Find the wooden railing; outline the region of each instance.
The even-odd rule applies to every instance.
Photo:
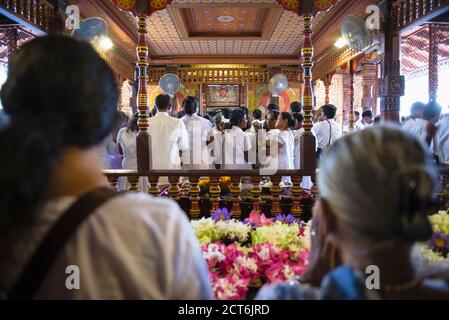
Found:
[[[52,29],[55,18],[54,6],[47,1],[43,0],[0,0],[0,8],[4,9],[8,12],[15,16],[47,33]]]
[[[261,176],[259,170],[154,170],[146,172],[138,172],[134,170],[104,170],[104,173],[112,187],[118,190],[119,178],[126,177],[129,181],[129,192],[139,192],[139,178],[148,178],[148,193],[154,196],[160,196],[169,197],[177,201],[186,213],[192,219],[209,216],[220,208],[227,207],[235,219],[242,219],[247,217],[252,210],[263,212],[269,217],[282,213],[289,213],[298,218],[308,221],[311,217],[313,203],[317,196],[318,192],[315,181],[316,173],[302,170],[278,170],[275,174],[268,177],[271,182],[271,187],[261,186],[261,179],[267,178],[267,176]],[[439,209],[449,210],[449,166],[444,166],[440,168],[440,185],[438,193],[438,201]],[[310,175],[314,184],[311,190],[303,190],[301,186],[302,178]],[[288,188],[281,188],[280,183],[283,176],[290,176],[293,184]],[[169,184],[163,187],[159,184],[160,177],[168,177]],[[205,178],[209,180],[207,188],[200,187]],[[226,176],[227,184],[225,188],[220,180]],[[246,182],[243,189],[241,182]],[[223,193],[224,189],[228,190],[226,194]]]
[[[423,19],[428,18],[435,14],[438,14],[439,11],[443,11],[448,8],[449,4],[449,0],[396,0],[393,5],[393,11],[392,15],[395,19],[394,24],[396,31],[398,32],[407,27]]]
[[[241,219],[248,216],[252,210],[262,211],[268,216],[274,216],[280,213],[290,213],[296,217],[308,220],[311,216],[312,203],[317,191],[314,187],[308,191],[301,189],[301,183],[304,176],[311,176],[313,181],[315,180],[315,173],[301,170],[279,170],[273,175],[269,176],[271,187],[265,187],[260,185],[262,177],[259,170],[157,170],[146,172],[139,172],[132,170],[104,170],[105,175],[113,188],[118,189],[119,177],[127,177],[129,184],[129,192],[139,192],[139,178],[143,177],[148,178],[149,184],[147,192],[154,196],[165,196],[176,200],[192,220],[209,215],[222,207],[227,207],[234,218]],[[283,176],[291,176],[292,185],[288,190],[281,188],[280,183]],[[164,190],[159,183],[160,177],[168,177],[169,183]],[[226,177],[228,185],[224,188],[220,181],[221,177]],[[199,187],[205,179],[209,180],[207,189]],[[227,189],[227,194],[223,194],[222,189]],[[240,183],[244,181],[244,189]]]

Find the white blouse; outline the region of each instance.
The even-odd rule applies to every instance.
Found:
[[[208,279],[208,273],[198,242],[186,217],[177,204],[170,200],[157,198],[141,193],[129,193],[115,197],[97,209],[79,228],[51,267],[35,297],[39,299],[212,299],[212,294]],[[75,201],[75,197],[65,197],[47,203],[38,215],[36,221],[21,238],[11,243],[11,257],[0,260],[0,280],[7,291],[11,289],[28,260],[36,249],[37,245],[63,212]],[[68,290],[65,284],[68,276],[65,271],[68,265],[76,265],[80,272],[80,288],[76,290]],[[0,286],[0,297],[5,295]]]

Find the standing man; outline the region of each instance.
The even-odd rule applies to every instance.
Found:
[[[189,147],[188,136],[186,128],[183,121],[170,116],[172,109],[170,96],[165,94],[161,94],[156,97],[155,104],[158,111],[156,115],[148,120],[149,124],[149,133],[151,137],[152,155],[152,169],[159,170],[181,169],[181,152]]]
[[[365,128],[371,126],[372,126],[373,122],[373,115],[372,111],[368,110],[367,110],[362,113],[362,123],[364,127]]]
[[[209,132],[211,131],[212,125],[210,121],[202,117],[198,116],[197,111],[198,113],[200,103],[197,97],[189,96],[183,100],[182,106],[185,116],[181,118],[184,123],[187,130],[189,143],[189,148],[182,154],[183,163],[182,165],[183,169],[208,169],[210,162],[206,145],[208,141]]]
[[[324,149],[330,146],[334,142],[342,136],[342,130],[341,125],[337,123],[334,119],[336,115],[337,109],[333,104],[327,104],[322,107],[323,116],[322,117],[323,121],[315,123],[311,131],[315,134],[317,141],[317,152],[319,157]]]

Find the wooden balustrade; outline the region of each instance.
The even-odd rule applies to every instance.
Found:
[[[268,176],[272,184],[270,188],[270,195],[262,198],[261,177],[258,170],[154,170],[147,172],[139,172],[132,170],[105,170],[104,172],[109,182],[114,189],[118,190],[118,177],[127,177],[130,185],[129,191],[134,192],[139,191],[139,177],[148,177],[150,186],[148,191],[151,195],[159,196],[161,192],[159,184],[159,177],[169,176],[168,196],[179,202],[188,203],[183,209],[189,214],[191,219],[197,219],[203,216],[207,216],[218,210],[222,206],[231,207],[232,218],[241,219],[248,215],[250,210],[254,210],[274,216],[285,211],[281,210],[287,206],[290,213],[299,219],[306,215],[306,219],[310,218],[312,203],[318,196],[315,173],[302,170],[280,170],[274,175]],[[440,209],[449,209],[449,166],[440,167],[440,186],[438,194],[439,205]],[[245,182],[250,178],[251,183],[246,191],[252,195],[247,209],[243,210],[246,202],[241,200],[242,190],[240,182],[243,177]],[[301,184],[303,176],[311,176],[313,184],[310,195],[304,198]],[[209,191],[210,198],[205,198],[200,195],[202,191],[199,186],[200,177],[210,177]],[[221,196],[220,177],[231,177],[230,195]],[[282,176],[291,176],[292,182],[290,189],[291,195],[285,194],[280,186]],[[180,189],[179,180],[181,176],[189,177],[189,182]],[[205,205],[208,200],[211,206]]]
[[[423,20],[436,15],[445,11],[449,5],[449,0],[396,0],[393,5],[393,11],[392,16],[394,17],[395,21],[394,25],[396,29],[395,31],[398,32],[402,30]]]
[[[304,210],[310,210],[310,202],[306,206],[302,202],[300,185],[303,176],[313,175],[313,172],[306,172],[302,170],[279,170],[276,174],[269,177],[272,183],[270,190],[271,194],[266,200],[262,199],[261,177],[259,170],[154,170],[147,172],[138,172],[134,170],[105,170],[104,172],[109,182],[114,189],[118,190],[118,177],[127,177],[130,185],[129,191],[134,192],[139,191],[139,177],[148,177],[149,181],[148,193],[154,196],[161,196],[159,177],[168,176],[169,183],[168,196],[181,203],[185,206],[185,211],[189,213],[191,219],[197,219],[202,216],[211,214],[223,206],[230,207],[233,218],[241,219],[248,215],[250,210],[255,210],[259,212],[264,212],[273,216],[282,212],[281,206],[290,206],[293,216],[300,217]],[[293,185],[290,189],[292,195],[282,194],[283,190],[279,185],[282,176],[292,176]],[[210,181],[208,192],[211,197],[205,198],[199,195],[205,191],[200,189],[199,184],[200,177],[209,177]],[[220,186],[220,177],[226,177],[231,178],[230,195],[220,196],[224,190]],[[248,183],[245,197],[242,196],[241,177]],[[189,177],[189,181],[180,187],[179,176]],[[245,199],[249,193],[249,202]],[[206,204],[210,201],[210,207]]]
[[[0,7],[6,10],[23,21],[35,26],[42,31],[48,33],[53,27],[55,19],[55,13],[54,6],[49,2],[45,0],[0,0]]]

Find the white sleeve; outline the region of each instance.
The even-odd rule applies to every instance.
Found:
[[[178,146],[180,151],[182,151],[188,148],[189,145],[188,136],[187,130],[183,121],[179,121],[179,123],[178,127],[180,136],[178,142]]]
[[[184,213],[173,200],[154,198],[142,193],[120,195],[109,201],[98,209],[80,228],[68,245],[62,257],[68,257],[67,261],[62,260],[58,268],[71,261],[78,265],[81,272],[81,289],[74,293],[81,299],[184,299],[191,300],[212,298],[212,291],[209,283],[207,266],[202,256],[201,248]]]

